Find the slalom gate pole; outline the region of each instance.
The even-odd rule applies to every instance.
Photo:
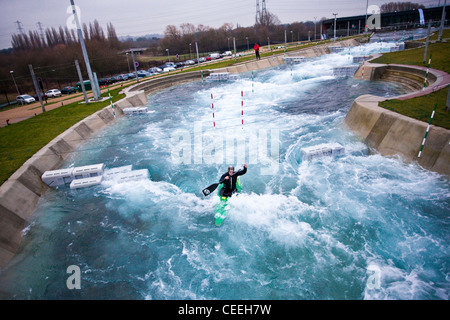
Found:
[[[424,83],[424,85],[422,90],[425,90],[427,79],[430,67],[432,54],[430,54],[430,56],[428,64],[425,78]]]
[[[252,92],[254,92],[254,74],[252,70]]]
[[[213,95],[211,92],[211,101],[212,109],[213,121],[213,125],[215,129],[216,125],[215,127],[215,121],[214,106],[213,99]]]
[[[203,88],[203,82],[204,84],[203,77],[203,70],[201,66],[201,80],[202,82],[201,83]]]
[[[243,128],[244,121],[243,114],[243,104],[244,106],[243,97],[243,91],[241,91],[241,114],[242,120],[241,122],[242,126],[242,130]]]
[[[113,103],[112,102],[112,98],[110,94],[109,87],[108,89],[108,93],[110,101],[111,107],[113,112],[114,118],[116,117]]]
[[[365,60],[365,55],[363,56],[362,71],[362,79],[364,79],[364,74]]]
[[[292,77],[293,63],[293,59],[291,59],[291,75]]]
[[[418,155],[418,158],[422,157],[421,156],[422,150],[423,152],[424,145],[426,141],[427,135],[428,135],[431,124],[432,121],[435,114],[436,106],[437,108],[437,103],[436,103],[433,109],[432,114],[430,118],[429,124],[428,124],[424,138]]]

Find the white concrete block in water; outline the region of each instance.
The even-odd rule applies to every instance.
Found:
[[[288,56],[284,58],[285,63],[288,64],[295,64],[302,63],[306,61],[306,58],[302,56]]]
[[[93,177],[85,178],[73,180],[70,185],[70,189],[75,189],[93,186],[98,185],[102,182],[102,176],[97,176]]]
[[[128,165],[126,166],[119,167],[115,168],[107,169],[103,172],[103,180],[109,180],[114,179],[115,176],[123,173],[127,173],[132,171],[132,165]]]
[[[228,72],[224,72],[222,73],[212,73],[204,80],[211,81],[220,81],[237,80],[239,75],[231,74]]]
[[[341,46],[330,46],[329,49],[331,53],[338,53],[343,51],[345,49]]]
[[[149,179],[149,174],[148,169],[142,169],[138,170],[134,170],[129,172],[124,172],[116,174],[109,179],[111,180],[118,183],[122,183],[132,181],[137,181],[147,179]]]
[[[326,144],[322,144],[314,146],[302,148],[301,151],[303,161],[304,160],[311,160],[322,157],[327,156],[337,156],[344,155],[345,153],[345,148],[341,145],[337,143],[330,143]]]
[[[73,168],[73,170],[72,175],[74,179],[80,179],[98,176],[102,176],[104,168],[104,164],[102,162],[101,164],[97,164],[85,166],[77,167]]]
[[[124,114],[132,114],[147,113],[148,110],[147,107],[133,107],[129,108],[124,108],[123,110]]]
[[[73,168],[66,168],[68,169],[63,169],[48,171],[44,172],[44,173],[41,178],[43,182],[47,184],[49,186],[53,187],[66,184],[66,183],[70,183],[73,179],[72,172],[73,172]]]

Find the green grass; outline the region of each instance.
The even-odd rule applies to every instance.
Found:
[[[450,112],[446,110],[446,101],[449,88],[448,87],[424,96],[406,100],[387,100],[379,103],[379,105],[384,108],[428,123],[435,105],[437,103],[436,112],[433,119],[432,124],[441,127],[445,128],[450,130]]]
[[[443,30],[442,39],[445,39],[450,38],[450,29],[445,29]],[[435,31],[430,37],[430,41],[438,40],[439,30]],[[419,41],[426,42],[426,39],[427,38],[419,40]]]
[[[448,129],[450,129],[450,112],[446,110],[446,101],[449,88],[448,87],[424,96],[406,100],[387,100],[379,103],[379,106],[387,109],[425,122],[429,122],[434,106],[437,102],[437,109],[432,124]],[[390,53],[386,53],[370,62],[386,64],[398,64],[422,66],[427,66],[430,55],[432,56],[430,67],[450,73],[450,43],[440,42],[442,43],[430,43],[426,61],[426,65],[423,64],[424,48],[425,47]],[[444,38],[450,35],[449,30],[444,30]]]
[[[0,165],[2,169],[0,172],[0,184],[7,180],[22,164],[53,139],[78,122],[90,115],[110,104],[109,100],[93,103],[87,105],[76,103],[69,104],[25,120],[0,129]],[[113,102],[122,99],[126,95],[118,93],[123,87],[111,90]]]

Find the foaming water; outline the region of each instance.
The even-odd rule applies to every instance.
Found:
[[[119,184],[109,180],[96,187],[77,190],[62,188],[51,190],[44,195],[26,230],[20,251],[0,274],[1,297],[17,299],[392,299],[449,299],[449,182],[446,178],[394,157],[384,157],[372,152],[343,126],[343,120],[353,100],[359,95],[369,93],[385,96],[394,96],[405,92],[400,85],[334,77],[332,68],[352,64],[353,56],[389,50],[391,44],[379,43],[344,50],[340,53],[309,60],[305,63],[256,72],[253,79],[250,74],[243,74],[238,81],[230,83],[191,83],[170,88],[150,96],[148,114],[120,118],[72,154],[64,167],[103,162],[109,168],[132,164],[134,169],[149,169],[150,179]],[[217,195],[204,197],[200,191],[217,180],[230,163],[239,168],[245,162],[249,164],[248,173],[241,177],[243,193],[229,200],[229,214],[220,228],[215,226],[213,219]],[[347,149],[343,157],[302,161],[301,148],[327,142],[338,142]],[[67,269],[69,265],[78,265],[81,271],[81,290],[67,290]],[[279,148],[265,154],[264,148],[254,151],[252,143]],[[180,157],[180,148],[189,155]]]

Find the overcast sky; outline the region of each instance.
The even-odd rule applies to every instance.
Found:
[[[119,37],[127,35],[136,36],[148,34],[163,34],[165,27],[170,24],[178,26],[183,23],[201,24],[216,28],[220,27],[225,23],[247,27],[255,24],[256,0],[101,0],[74,0],[75,4],[80,7],[82,23],[89,23],[97,19],[106,32],[106,23],[111,22],[114,26]],[[70,5],[70,0],[0,0],[0,49],[11,47],[11,35],[18,32],[16,21],[20,21],[23,29],[26,33],[31,30],[38,30],[38,22],[42,23],[43,28],[66,26],[69,16],[67,10]],[[338,17],[350,16],[364,14],[367,0],[266,0],[266,7],[268,11],[276,15],[282,23],[298,22],[319,19],[323,17],[331,18],[333,13],[338,13]],[[439,5],[440,0],[409,0],[427,6]],[[380,5],[395,0],[369,0],[369,5]]]

